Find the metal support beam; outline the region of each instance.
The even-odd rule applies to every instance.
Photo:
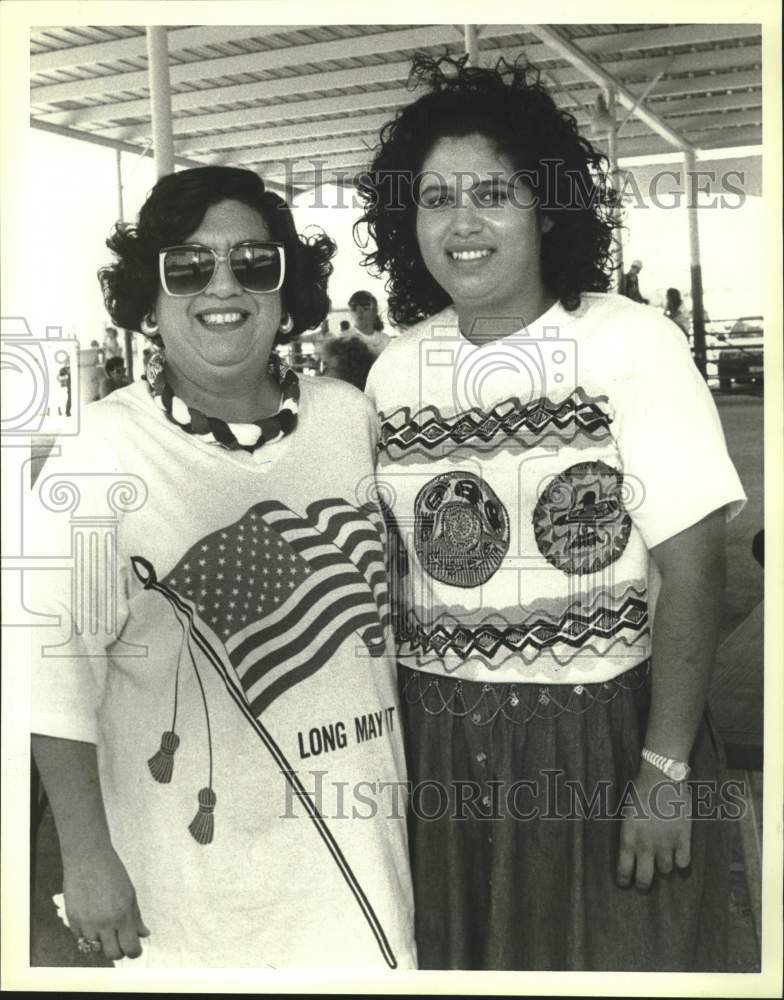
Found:
[[[171,97],[168,59],[167,30],[165,26],[147,26],[149,84],[152,115],[152,130],[157,176],[161,177],[174,172],[174,152],[172,128]]]
[[[316,138],[298,143],[281,144],[272,146],[260,146],[240,151],[228,150],[210,160],[209,163],[224,163],[239,166],[251,164],[283,164],[289,161],[300,162],[308,164],[313,160],[320,160],[336,154],[349,154],[357,162],[362,162],[363,158],[368,165],[372,159],[374,133],[368,133],[368,142],[363,141],[365,137],[361,132],[345,136],[339,136],[333,139]]]
[[[693,345],[695,362],[703,377],[707,377],[705,341],[705,328],[699,234],[696,174],[696,157],[693,149],[684,152],[684,179],[687,195],[687,207],[690,257],[692,311]]]
[[[98,134],[71,129],[54,124],[31,119],[29,125],[33,128],[96,145],[134,154],[138,157],[145,155],[150,147],[150,142],[143,146],[104,137]],[[205,161],[198,161],[182,156],[174,156],[176,165],[184,167],[200,167],[205,165]],[[270,181],[265,178],[265,185],[269,188],[284,194],[286,190],[285,184],[274,181]]]
[[[637,99],[631,92],[623,86],[596,61],[580,49],[558,29],[542,25],[527,25],[526,28],[538,37],[561,56],[577,68],[589,79],[603,89],[611,88],[615,90],[618,102],[631,111],[651,129],[660,135],[672,146],[685,150],[692,148],[687,139],[672,129],[657,115],[646,108],[638,106]]]
[[[478,66],[478,54],[479,50],[478,45],[478,31],[476,25],[466,24],[464,27],[464,33],[465,51],[469,58],[469,64],[472,66]]]
[[[30,118],[30,127],[36,129],[65,137],[116,150],[120,150],[140,156],[144,155],[149,147],[149,141],[145,144],[136,144],[104,136],[99,133],[94,133],[70,128],[32,118]],[[193,167],[204,166],[203,162],[195,160],[182,156],[175,156],[176,165],[187,167]]]
[[[267,129],[260,128],[208,137],[199,144],[198,140],[193,141],[193,145],[184,151],[189,153],[204,150],[203,155],[215,157],[225,150],[230,157],[233,151],[245,156],[250,151],[246,147],[251,147],[259,153],[255,160],[265,159],[266,154],[270,160],[278,153],[277,144],[284,142],[312,142],[320,137],[324,141],[329,141],[324,137],[334,137],[338,133],[349,133],[357,139],[355,148],[359,148],[366,137],[371,147],[376,143],[379,130],[394,115],[389,111],[381,114],[357,117],[347,115],[345,120],[331,119],[324,121],[307,122]]]
[[[638,95],[632,108],[628,110],[626,116],[619,126],[617,131],[620,133],[634,114],[639,106],[644,104],[650,94],[666,71],[672,66],[672,60],[671,63],[661,69],[657,72],[641,94]]]

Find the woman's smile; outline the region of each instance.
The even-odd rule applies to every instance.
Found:
[[[455,304],[463,333],[470,333],[477,319],[505,319],[517,328],[537,318],[550,305],[541,275],[541,239],[543,220],[524,179],[484,135],[472,134],[458,137],[444,136],[434,145],[422,166],[423,183],[419,195],[416,223],[417,240],[426,268]]]
[[[244,310],[230,310],[208,309],[197,313],[195,318],[206,328],[222,333],[233,332],[240,329],[251,314]]]
[[[474,264],[478,262],[482,262],[487,261],[494,252],[491,248],[477,248],[475,249],[467,248],[465,249],[447,249],[447,255],[451,261],[459,265]]]

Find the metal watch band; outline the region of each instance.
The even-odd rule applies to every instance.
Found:
[[[641,757],[661,771],[669,777],[669,770],[675,765],[680,765],[689,771],[688,765],[684,762],[679,761],[654,752],[644,747],[641,753]]]

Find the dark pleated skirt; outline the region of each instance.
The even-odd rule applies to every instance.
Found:
[[[463,682],[400,668],[401,699],[411,788],[410,835],[416,911],[416,938],[421,969],[669,971],[723,971],[726,962],[729,891],[728,822],[703,818],[692,823],[692,861],[688,870],[656,877],[650,892],[618,887],[615,878],[621,820],[614,816],[625,789],[638,771],[650,700],[650,663],[646,661],[607,684],[550,687]],[[720,780],[722,755],[707,719],[701,725],[691,758],[693,780]],[[590,799],[597,795],[591,815]]]

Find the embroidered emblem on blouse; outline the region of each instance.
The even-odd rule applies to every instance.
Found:
[[[415,519],[414,545],[424,570],[435,579],[452,586],[468,588],[487,582],[499,568],[509,548],[510,537],[509,516],[503,504],[485,480],[468,471],[457,471],[439,475],[429,481],[420,491],[414,503]]]
[[[554,567],[569,575],[580,575],[593,573],[604,568],[619,558],[626,548],[631,530],[631,519],[624,505],[624,477],[619,471],[600,461],[576,463],[553,479],[540,496],[533,514],[534,533],[540,553]]]

